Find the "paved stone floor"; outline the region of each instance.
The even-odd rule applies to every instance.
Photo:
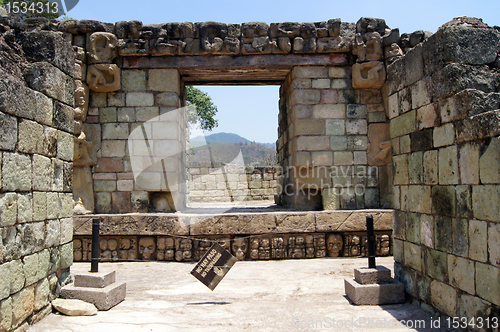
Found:
[[[444,329],[429,329],[432,317],[419,308],[408,304],[373,306],[352,306],[344,295],[344,278],[353,278],[353,268],[367,266],[366,258],[325,259],[237,262],[232,269],[213,292],[189,274],[195,263],[148,262],[100,263],[100,271],[117,270],[117,281],[127,281],[127,299],[110,310],[91,317],[68,317],[52,313],[28,331],[33,332],[51,331],[56,332],[79,331],[86,332],[199,331],[408,331],[448,331]],[[393,269],[393,257],[377,258],[377,264]],[[90,263],[75,263],[72,272],[84,272],[90,269]],[[403,325],[403,320],[416,326],[418,320],[425,321],[425,328],[408,328]]]

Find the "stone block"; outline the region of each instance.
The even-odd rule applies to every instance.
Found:
[[[421,130],[425,128],[432,128],[438,125],[439,123],[439,119],[436,110],[435,104],[428,104],[426,105],[421,107],[417,109],[417,121],[418,129]]]
[[[100,288],[104,288],[111,284],[115,283],[116,275],[116,271],[112,271],[110,272],[100,272],[94,273],[74,274],[74,287],[81,287]]]
[[[298,66],[293,69],[293,77],[304,78],[324,78],[328,77],[328,73],[329,69],[327,67],[307,66]]]
[[[3,186],[3,190],[8,191],[27,191],[31,190],[32,184],[32,179],[31,160],[30,156],[22,154],[5,152],[3,154],[3,162],[2,169],[3,177],[2,182]]]
[[[42,221],[46,219],[47,217],[47,202],[46,193],[44,192],[33,192],[33,220],[36,221]]]
[[[134,122],[135,120],[135,108],[131,107],[122,107],[117,109],[117,121],[120,122]]]
[[[458,306],[458,313],[459,317],[467,317],[469,322],[473,319],[473,321],[477,321],[478,317],[485,319],[489,317],[491,313],[491,305],[490,303],[479,298],[465,293],[459,295]]]
[[[354,120],[347,120],[346,125],[347,134],[350,135],[365,135],[369,132],[368,131],[367,121],[363,119],[358,119]],[[339,135],[341,134],[337,134],[335,135]]]
[[[104,107],[99,109],[99,122],[101,123],[116,122],[117,120],[117,108],[115,107]]]
[[[431,88],[431,79],[428,77],[416,82],[416,83],[411,86],[411,91],[412,109],[416,110],[417,109],[423,106],[431,103],[431,95],[432,97]]]
[[[89,104],[91,108],[96,108],[97,111],[97,107],[104,107],[108,106],[107,103],[107,93],[100,93],[94,92],[90,94]],[[89,109],[89,115],[97,115],[95,114],[91,114],[91,109]]]
[[[404,265],[404,241],[398,239],[394,239],[393,242],[394,259],[396,263],[400,263],[400,264]]]
[[[478,145],[473,143],[467,143],[460,147],[459,161],[461,184],[479,184],[479,173],[480,175],[479,163],[480,159],[479,158],[480,153]],[[492,168],[494,169],[496,165],[490,164],[488,167],[487,173]],[[496,170],[500,173],[500,167]],[[496,161],[500,164],[500,159]],[[483,184],[488,182],[482,181]]]
[[[61,159],[65,161],[73,161],[74,149],[74,136],[68,133],[62,131],[58,131],[57,140],[57,158]]]
[[[113,140],[128,139],[129,134],[128,125],[127,123],[106,123],[102,125],[102,139],[105,140]]]
[[[148,90],[152,91],[171,92],[175,92],[180,96],[180,77],[178,69],[151,69],[149,71]]]
[[[456,194],[454,186],[432,186],[432,213],[440,215],[451,216],[456,216]]]
[[[482,186],[473,186],[472,196],[474,215],[474,217],[481,220],[485,220],[499,222],[500,220],[500,185],[486,185]]]
[[[423,50],[422,45],[417,45],[405,54],[405,59],[406,63],[411,65],[406,66],[405,75],[405,85],[408,86],[422,79],[424,73],[423,54]]]
[[[419,152],[416,152],[409,155],[408,160],[409,183],[412,184],[421,184],[423,181],[424,176],[423,163],[423,154],[420,150]]]
[[[335,90],[343,89],[347,89],[351,88],[351,83],[349,79],[332,79],[331,88],[332,89],[337,89]]]
[[[368,162],[367,153],[363,151],[354,151],[354,164],[361,165],[366,165]]]
[[[122,107],[125,106],[125,93],[110,92],[109,94],[108,92],[108,106]]]
[[[49,301],[50,289],[48,279],[44,278],[35,286],[34,295],[34,311],[38,311],[42,309],[46,306],[48,305]]]
[[[482,184],[500,184],[500,137],[496,137],[491,139],[491,141],[486,150],[479,159],[479,163],[480,179]],[[474,157],[478,158],[478,152],[472,156],[471,160]],[[478,148],[476,147],[475,153]],[[477,161],[476,164],[477,167]]]
[[[101,155],[103,158],[114,157],[124,157],[126,153],[126,141],[124,140],[103,140],[102,142],[101,151]]]
[[[330,146],[331,150],[335,151],[342,150],[346,150],[347,148],[347,137],[343,136],[331,136],[330,139]]]
[[[139,121],[148,121],[158,116],[159,116],[159,108],[157,107],[138,107],[140,108],[136,108],[136,120]],[[132,131],[136,128],[132,127]],[[148,137],[150,137],[149,132],[148,133]],[[139,124],[135,124],[136,126]]]
[[[438,281],[434,280],[431,283],[431,302],[434,307],[440,311],[451,317],[457,316],[457,290],[454,288]]]
[[[33,157],[33,163],[32,186],[33,190],[44,191],[50,191],[52,188],[53,173],[53,169],[51,159],[40,155],[35,154]]]
[[[455,142],[455,129],[453,123],[448,123],[434,129],[433,134],[433,143],[434,147],[440,147],[444,146],[451,145]]]
[[[446,148],[441,148],[439,151],[439,183],[443,185],[444,184],[458,184],[459,179],[458,162],[458,155],[457,157],[458,150],[457,146],[451,146]]]
[[[122,81],[121,82],[122,90],[127,92],[130,91],[146,91],[146,72],[142,70],[121,70],[121,77]]]
[[[488,229],[488,245],[489,261],[492,265],[500,268],[500,223],[490,223]]]
[[[422,214],[420,217],[420,239],[421,243],[429,248],[434,248],[434,220],[432,215]]]
[[[17,214],[18,210],[17,203],[17,193],[2,193],[0,196],[0,224],[2,227],[11,226],[15,225],[17,221]]]
[[[352,104],[348,104],[346,110],[346,114],[348,118],[355,118],[366,119],[368,111],[367,110],[367,106],[365,105]]]
[[[447,254],[437,250],[427,249],[426,251],[425,264],[424,264],[427,271],[422,271],[427,273],[427,275],[442,282],[447,283],[449,274],[448,273],[448,269]]]
[[[297,78],[293,80],[291,84],[291,87],[295,89],[310,89],[312,86],[312,80],[310,79],[302,78]],[[328,84],[330,84],[330,82],[328,79]]]
[[[337,151],[339,152],[334,152],[334,165],[339,166],[343,166],[352,165],[353,163],[353,154],[352,152],[344,151]]]
[[[315,166],[331,166],[333,163],[333,155],[331,151],[322,151],[318,152],[312,152],[312,165]]]
[[[398,116],[400,113],[399,109],[400,105],[398,98],[398,94],[396,93],[391,95],[388,98],[388,115],[389,119],[392,119]]]
[[[416,110],[413,110],[391,120],[390,130],[391,134],[391,138],[393,138],[409,134],[416,130]]]
[[[368,141],[367,136],[348,136],[347,139],[347,149],[352,151],[357,150],[367,150],[368,146]]]
[[[403,154],[403,155],[394,156],[392,162],[393,162],[394,172],[394,177],[393,182],[395,185],[399,185],[408,184],[409,182],[408,156],[407,154]]]
[[[176,107],[176,108],[180,107],[180,99],[177,93],[173,92],[165,92],[156,95],[156,104],[162,106]]]
[[[67,132],[72,133],[74,132],[74,108],[56,101],[54,102],[53,119],[53,123],[54,127]]]
[[[35,293],[34,290],[35,286],[32,286],[25,288],[12,296],[12,326],[18,326],[27,318],[33,313],[34,307],[34,297]]]
[[[296,120],[294,123],[294,135],[324,135],[325,131],[325,126],[324,121],[320,120]]]
[[[411,142],[410,135],[404,135],[399,138],[400,142],[400,154],[409,153],[412,151],[411,148]]]
[[[313,105],[294,105],[293,107],[292,105],[291,113],[292,119],[301,118],[311,118],[312,116]]]
[[[51,302],[53,308],[65,315],[70,316],[90,316],[97,315],[97,308],[93,304],[83,301],[76,299],[64,299],[58,298]]]
[[[420,214],[414,213],[408,213],[407,217],[406,234],[406,238],[407,240],[416,244],[420,244]]]
[[[438,184],[438,150],[432,150],[430,151],[426,151],[423,156],[423,183],[428,185],[433,184]]]
[[[328,74],[330,78],[342,78],[349,77],[351,76],[350,69],[351,68],[345,67],[330,67],[328,70]]]
[[[453,243],[453,254],[460,256],[467,257],[468,255],[468,220],[463,218],[457,218],[452,220],[452,227],[453,233],[452,231]]]
[[[126,106],[153,106],[154,104],[154,96],[152,93],[140,92],[128,92],[126,96]]]
[[[315,151],[328,150],[330,147],[330,140],[328,136],[300,136],[294,139],[296,140],[297,151]]]
[[[322,190],[322,195],[323,209],[326,210],[339,210],[340,208],[340,202],[339,189],[337,188],[327,188]]]
[[[399,103],[400,113],[405,113],[411,110],[412,108],[411,90],[409,86],[408,88],[405,88],[398,92],[397,97],[398,95],[398,97],[397,101],[392,101],[398,103]]]
[[[70,106],[74,106],[74,85],[73,78],[47,62],[39,62],[28,65],[24,73],[26,81],[29,87],[35,90],[43,93],[48,96],[64,103]]]
[[[452,255],[448,255],[448,263],[449,281],[450,285],[458,288],[470,294],[475,294],[474,262],[470,260]]]
[[[114,283],[103,288],[76,287],[72,284],[62,287],[60,297],[67,299],[79,299],[95,305],[98,310],[108,310],[124,300],[126,295],[126,283]]]
[[[8,298],[2,301],[0,301],[0,329],[5,331],[9,331],[11,329],[12,323],[12,310],[13,312],[12,303],[12,298]]]
[[[395,279],[391,279],[391,283],[377,284],[369,284],[365,285],[359,284],[356,280],[346,279],[344,281],[346,295],[355,305],[372,305],[393,304],[405,302],[404,285]]]
[[[60,236],[59,243],[61,244],[65,244],[71,242],[73,238],[73,219],[71,218],[64,218],[60,219]]]
[[[331,85],[330,79],[313,79],[312,82],[312,88],[315,89],[329,89]]]
[[[404,259],[405,265],[410,267],[415,270],[420,271],[422,271],[421,252],[421,250],[420,245],[417,245],[409,242],[405,242],[404,245]]]
[[[353,104],[358,103],[360,102],[360,98],[359,91],[354,89],[352,90],[340,90],[338,91],[339,95],[339,100],[337,101],[341,104]]]
[[[11,151],[15,149],[17,141],[18,135],[18,130],[17,121],[15,117],[0,112],[0,149],[5,150],[9,150]]]
[[[475,264],[476,266],[475,274],[476,290],[477,295],[486,300],[496,305],[500,305],[500,268],[478,262]]]
[[[95,196],[96,208],[96,212],[99,213],[110,213],[111,211],[111,194],[108,192],[96,192]]]
[[[294,90],[293,90],[290,96],[290,102],[292,106],[297,104],[314,105],[319,104],[321,97],[321,91],[312,89],[306,89],[300,90],[296,89]]]
[[[356,281],[361,284],[378,284],[389,283],[391,280],[391,270],[383,266],[378,265],[374,268],[369,268],[365,267],[354,269],[355,282]]]
[[[498,136],[500,135],[500,110],[493,111],[487,112],[480,114],[461,120],[456,123],[457,131],[457,141],[461,142],[474,140]]]
[[[345,118],[346,106],[343,104],[319,104],[313,106],[313,118],[318,119],[341,119]]]
[[[24,223],[33,221],[32,198],[32,194],[30,193],[18,193],[17,198],[17,206],[18,210],[17,217],[17,222],[20,223]]]
[[[412,185],[409,188],[409,193],[408,197],[409,205],[409,210],[413,212],[417,212],[430,214],[432,207],[431,194],[431,190],[430,186]]]

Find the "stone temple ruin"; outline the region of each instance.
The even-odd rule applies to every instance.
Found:
[[[72,261],[89,261],[91,221],[97,216],[102,222],[100,247],[102,261],[143,260],[190,261],[199,259],[214,240],[220,242],[240,260],[358,256],[366,253],[364,217],[374,215],[378,255],[394,255],[396,278],[402,282],[409,297],[424,309],[453,317],[500,317],[500,28],[487,26],[479,19],[460,17],[442,26],[434,35],[420,31],[405,35],[387,27],[383,19],[362,18],[356,23],[345,23],[338,19],[314,23],[172,23],[146,26],[137,20],[113,24],[90,21],[33,19],[21,22],[9,17],[0,19],[0,277],[0,331],[11,331],[36,322],[52,310],[50,302],[67,282]],[[280,85],[278,165],[267,185],[274,181],[276,202],[284,208],[275,212],[230,210],[220,214],[189,209],[192,190],[186,182],[214,183],[203,187],[213,197],[230,192],[231,199],[243,200],[251,187],[237,186],[242,178],[222,166],[191,173],[186,164],[187,136],[185,86],[196,84]]]

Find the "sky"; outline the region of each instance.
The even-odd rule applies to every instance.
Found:
[[[155,24],[173,22],[195,22],[214,21],[226,23],[241,23],[259,21],[268,23],[285,22],[315,22],[338,18],[345,22],[356,22],[361,17],[375,17],[385,19],[387,25],[392,28],[399,28],[401,33],[410,33],[417,30],[422,30],[434,32],[443,24],[458,16],[471,16],[480,18],[491,26],[500,25],[500,0],[474,1],[467,0],[445,1],[438,0],[400,1],[389,0],[381,1],[373,1],[359,0],[355,1],[319,0],[300,1],[296,0],[283,1],[279,0],[270,1],[255,0],[251,1],[219,0],[183,0],[179,1],[161,0],[80,0],[78,4],[69,12],[67,16],[77,19],[89,19],[114,23],[120,21],[139,20],[146,24]],[[266,143],[275,142],[277,138],[277,130],[279,86],[258,87],[254,86],[222,87],[204,86],[199,88],[208,93],[218,108],[217,118],[220,126],[211,132],[233,132],[253,141]]]

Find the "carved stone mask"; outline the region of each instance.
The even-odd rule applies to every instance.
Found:
[[[340,252],[342,249],[343,243],[342,236],[338,234],[332,234],[328,236],[327,241],[327,247],[328,253],[330,257],[338,257]]]
[[[143,260],[151,260],[156,248],[156,246],[155,241],[153,237],[144,237],[139,240],[139,252]]]
[[[235,239],[232,244],[232,249],[233,253],[238,260],[243,260],[245,259],[248,247],[248,243],[247,239],[243,238],[235,238]]]

